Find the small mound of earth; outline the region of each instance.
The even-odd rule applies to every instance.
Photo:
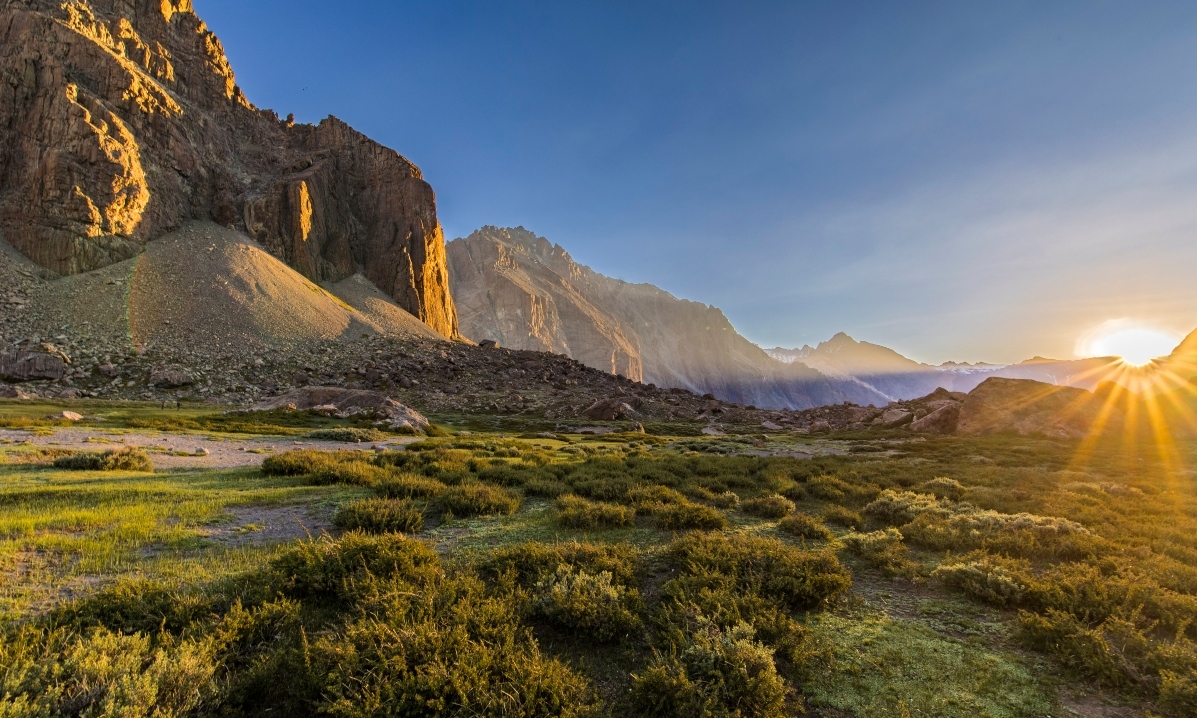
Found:
[[[347,418],[364,415],[378,419],[392,430],[408,429],[421,432],[429,425],[429,421],[419,413],[378,391],[318,386],[300,388],[279,396],[264,400],[250,407],[247,411],[266,411],[282,409],[303,410],[312,410],[341,418]]]

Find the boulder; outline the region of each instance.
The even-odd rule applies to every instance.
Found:
[[[60,356],[42,352],[18,352],[0,355],[0,378],[10,382],[21,382],[39,380],[60,380],[65,376],[67,369],[67,362]]]
[[[70,411],[64,411],[54,418],[75,422],[81,421],[85,418],[80,414]]]
[[[616,420],[631,415],[636,415],[636,410],[642,406],[641,400],[637,397],[629,397],[619,396],[598,400],[582,412],[584,416],[592,419],[605,420]]]
[[[308,386],[262,401],[250,407],[249,411],[267,411],[281,409],[332,411],[331,415],[343,418],[361,415],[367,415],[384,422],[393,430],[409,430],[421,432],[430,424],[427,419],[414,410],[377,391],[336,387]]]
[[[761,427],[769,431],[781,431],[784,429],[779,425],[769,421],[761,422]]]
[[[149,384],[166,388],[177,388],[194,384],[195,380],[190,374],[184,371],[176,369],[166,369],[153,372],[150,377]]]
[[[923,433],[952,434],[956,432],[962,406],[956,402],[948,402],[925,416],[912,422],[908,427],[911,431]]]
[[[902,408],[891,408],[883,412],[873,423],[886,428],[896,428],[912,422],[914,418],[913,412]]]
[[[491,349],[495,349],[500,348],[499,342],[489,339],[485,339],[478,342],[478,346],[482,348]]]
[[[0,398],[13,399],[27,399],[34,398],[34,395],[24,391],[18,387],[10,385],[0,385]]]

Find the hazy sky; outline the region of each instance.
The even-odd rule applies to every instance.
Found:
[[[1197,2],[627,2],[543,2],[195,0],[197,11],[221,37],[243,88],[254,103],[311,122],[332,113],[415,161],[436,190],[446,237],[463,236],[482,224],[521,225],[562,245],[580,261],[614,277],[657,284],[675,295],[720,306],[743,334],[765,346],[816,343],[841,330],[923,360],[1015,361],[1035,354],[1069,358],[1084,333],[1110,319],[1142,320],[1183,335],[1197,324]]]

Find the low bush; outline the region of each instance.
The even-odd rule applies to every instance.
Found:
[[[352,502],[340,508],[334,518],[334,524],[345,531],[359,529],[368,533],[417,533],[423,528],[423,512],[408,499],[370,498]]]
[[[634,524],[635,511],[629,507],[603,502],[594,502],[572,495],[563,495],[556,500],[557,523],[568,528],[589,529],[630,526]]]
[[[388,438],[387,434],[376,429],[349,427],[339,427],[313,431],[307,435],[310,439],[354,443],[358,443],[384,440]]]
[[[790,610],[809,610],[825,605],[847,591],[851,584],[850,575],[833,553],[824,550],[806,551],[776,539],[708,534],[692,534],[676,540],[666,550],[675,565],[678,575],[663,586],[663,594],[682,604],[694,603],[701,593],[726,590],[734,595],[757,596],[771,600]]]
[[[920,492],[932,494],[940,499],[945,499],[953,501],[958,501],[962,499],[965,493],[965,487],[955,480],[947,477],[936,477],[917,486]]]
[[[792,513],[796,508],[793,502],[780,495],[769,495],[741,502],[740,508],[744,513],[764,519],[780,519]]]
[[[916,517],[926,514],[943,517],[950,515],[953,510],[933,494],[888,490],[883,490],[877,499],[865,506],[862,513],[882,525],[901,526],[913,521]]]
[[[551,544],[536,542],[530,542],[494,550],[485,556],[478,564],[479,569],[484,577],[495,579],[511,573],[519,584],[526,587],[532,587],[545,577],[558,571],[562,565],[595,575],[605,572],[611,574],[614,583],[630,588],[635,586],[639,565],[639,555],[635,548],[627,544],[600,544],[571,541]]]
[[[102,471],[123,471],[152,472],[154,468],[151,459],[143,450],[137,447],[123,447],[119,449],[100,452],[81,452],[56,458],[53,464],[55,468],[71,470]]]
[[[570,493],[570,487],[562,482],[550,479],[534,478],[524,482],[523,487],[526,494],[530,496],[537,496],[549,498],[555,498],[564,494]]]
[[[499,487],[478,483],[468,483],[446,489],[437,499],[439,511],[443,515],[451,515],[455,517],[464,517],[494,515],[506,515],[514,513],[520,506],[519,498]]]
[[[273,564],[289,592],[297,597],[318,596],[333,598],[355,596],[359,585],[368,579],[397,579],[418,585],[425,585],[441,574],[439,557],[427,544],[400,534],[369,535],[358,531],[352,531],[335,540],[327,536],[298,542],[282,553]]]
[[[1026,578],[1031,569],[1026,562],[994,557],[982,552],[978,552],[941,563],[932,573],[932,577],[975,598],[1000,606],[1020,603],[1027,589]]]
[[[851,529],[858,529],[864,525],[862,517],[856,512],[838,505],[829,505],[822,510],[820,516],[824,523]]]
[[[806,514],[798,512],[790,515],[780,521],[778,525],[779,530],[794,536],[809,539],[827,541],[831,540],[833,534],[821,521]]]
[[[623,498],[634,506],[637,515],[652,515],[657,513],[666,506],[688,504],[689,502],[685,496],[676,490],[660,485],[642,486],[629,490]]]
[[[656,718],[688,718],[700,716],[704,718],[780,718],[786,715],[786,684],[777,672],[772,650],[756,641],[752,629],[744,623],[726,630],[710,622],[705,622],[679,639],[668,653],[658,653],[650,665],[641,673],[632,677],[631,706],[634,715]]]
[[[296,476],[312,474],[325,469],[329,466],[350,461],[361,460],[364,455],[360,452],[354,451],[319,451],[310,449],[289,451],[267,457],[262,464],[262,472],[267,475],[280,476]]]
[[[615,582],[610,571],[604,571],[594,574],[563,564],[555,572],[540,579],[533,590],[534,613],[551,623],[603,642],[619,639],[627,636],[638,629],[640,625],[638,614],[640,603],[638,591]]]
[[[365,461],[351,461],[343,463],[329,464],[310,473],[308,477],[312,482],[318,485],[324,485],[343,484],[355,486],[374,487],[386,480],[390,475],[388,471]]]
[[[656,511],[655,517],[658,527],[665,530],[721,530],[727,527],[727,518],[723,512],[708,506],[687,502],[683,504],[664,505]]]
[[[866,533],[851,532],[842,538],[845,545],[850,551],[891,576],[901,575],[914,576],[919,568],[909,559],[909,551],[903,542],[902,533],[892,527],[884,530]]]
[[[373,487],[376,493],[387,498],[435,498],[447,490],[447,486],[438,480],[427,478],[419,475],[406,473],[395,475],[388,475],[378,481]]]

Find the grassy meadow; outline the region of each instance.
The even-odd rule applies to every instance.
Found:
[[[834,437],[500,434],[472,431],[420,441],[403,451],[285,451],[265,455],[261,468],[155,471],[77,471],[63,453],[14,441],[0,445],[0,716],[104,715],[575,716],[1181,716],[1197,714],[1197,506],[1194,446],[1132,446],[1001,436],[978,438],[851,435]],[[294,412],[238,424],[201,406],[183,412],[113,405],[105,421],[140,430],[290,435],[348,427]],[[13,404],[0,409],[0,422],[29,433],[55,431],[52,408]]]

